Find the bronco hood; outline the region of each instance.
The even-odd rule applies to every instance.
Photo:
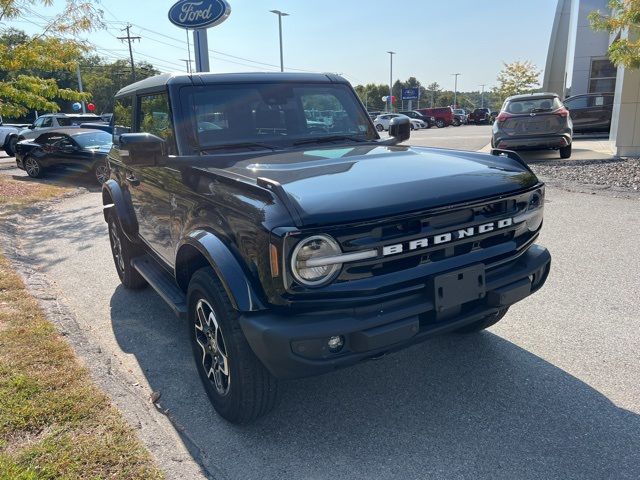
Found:
[[[256,180],[262,176],[277,181],[292,200],[304,225],[330,224],[364,220],[421,210],[502,195],[531,187],[539,183],[535,175],[523,165],[507,157],[452,150],[395,146],[360,145],[352,147],[328,148],[262,155],[240,161],[225,169],[236,174]]]

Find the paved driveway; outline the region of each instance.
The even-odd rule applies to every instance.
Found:
[[[381,359],[320,377],[284,383],[282,402],[273,413],[250,426],[234,427],[219,419],[206,398],[192,362],[187,331],[153,291],[129,292],[120,286],[112,263],[98,192],[86,193],[53,206],[45,214],[23,216],[14,237],[33,268],[52,283],[50,294],[74,316],[88,344],[79,349],[95,376],[118,370],[117,381],[140,394],[123,398],[122,389],[108,382],[101,382],[122,409],[132,402],[146,402],[151,391],[160,391],[159,414],[154,409],[134,420],[153,452],[160,457],[183,448],[201,463],[205,473],[215,478],[240,479],[373,479],[480,478],[531,479],[640,478],[640,275],[640,254],[637,247],[640,201],[575,193],[549,188],[542,244],[553,254],[552,274],[542,291],[514,307],[501,323],[484,333],[471,336],[446,335]],[[171,435],[150,439],[145,433],[155,418],[167,414]],[[440,131],[473,131],[473,126]]]

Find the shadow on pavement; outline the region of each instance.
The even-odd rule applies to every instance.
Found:
[[[162,392],[161,401],[195,458],[199,458],[207,469],[225,478],[480,478],[508,478],[529,479],[640,478],[640,416],[618,407],[593,388],[541,358],[489,332],[468,336],[443,336],[378,360],[323,376],[284,383],[281,404],[270,415],[249,426],[231,426],[217,416],[207,400],[193,364],[186,326],[176,319],[153,291],[130,292],[119,286],[110,300],[112,326],[121,349],[135,356],[153,389]]]
[[[20,174],[11,174],[11,178],[18,181],[31,182],[49,185],[74,188],[75,187],[82,187],[91,192],[100,192],[101,188],[90,173],[82,172],[75,170],[59,168],[46,170],[44,176],[40,178],[31,178],[26,173],[21,170],[17,170]]]

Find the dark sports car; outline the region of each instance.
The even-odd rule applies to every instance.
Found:
[[[45,132],[33,140],[26,140],[16,143],[16,161],[18,168],[25,170],[30,177],[39,178],[43,176],[49,168],[63,167],[90,173],[100,185],[109,178],[109,169],[106,160],[106,156],[112,146],[112,135],[102,130],[78,128],[70,128]]]

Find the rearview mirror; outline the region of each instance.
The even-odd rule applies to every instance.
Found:
[[[410,138],[411,125],[409,117],[395,117],[391,119],[389,126],[389,132],[390,136],[394,138],[396,143],[400,143],[405,141]]]
[[[157,165],[162,157],[166,156],[166,143],[164,139],[149,133],[127,133],[119,136],[117,144],[120,150],[120,155],[126,163],[142,166],[150,166]]]

